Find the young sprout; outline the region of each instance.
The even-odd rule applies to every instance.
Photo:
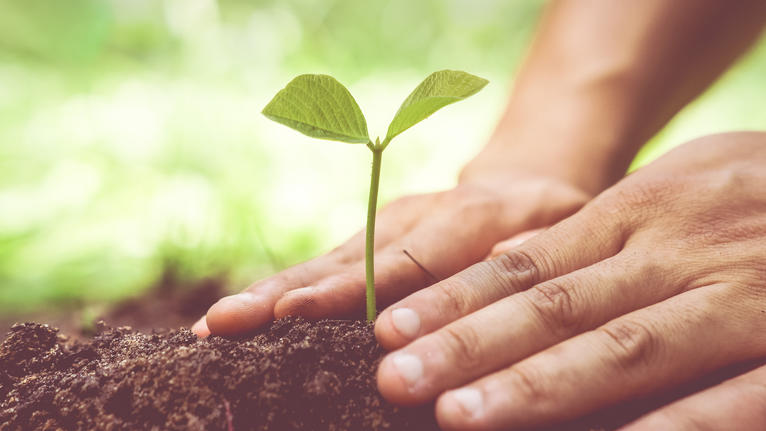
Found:
[[[374,233],[382,154],[393,138],[443,107],[471,96],[483,88],[489,81],[462,71],[442,70],[429,75],[404,101],[394,116],[382,142],[377,137],[374,142],[369,137],[365,118],[356,102],[348,90],[334,78],[327,75],[307,74],[296,77],[283,89],[279,91],[263,110],[263,114],[270,119],[292,128],[311,137],[357,144],[364,144],[372,151],[372,170],[367,213],[365,256],[366,288],[366,315],[368,320],[373,321],[377,313],[374,283]]]

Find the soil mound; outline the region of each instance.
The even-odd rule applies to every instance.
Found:
[[[145,334],[127,328],[102,328],[92,340],[70,342],[49,326],[30,323],[15,325],[0,347],[0,430],[64,429],[69,430],[247,430],[339,430],[438,430],[433,415],[433,406],[405,409],[392,406],[381,398],[375,387],[375,370],[384,352],[375,341],[371,324],[360,321],[325,320],[311,323],[299,318],[286,318],[275,322],[264,331],[251,337],[235,340],[212,337],[201,341],[186,329]]]

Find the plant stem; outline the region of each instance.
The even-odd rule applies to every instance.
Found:
[[[372,170],[368,204],[366,231],[365,258],[366,286],[366,315],[368,321],[374,321],[376,317],[376,303],[374,277],[374,249],[375,229],[376,211],[383,149],[376,141],[376,145],[370,145],[373,155]]]

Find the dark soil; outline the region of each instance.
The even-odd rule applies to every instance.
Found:
[[[270,430],[280,431],[297,430],[437,430],[430,405],[408,410],[385,403],[377,392],[374,381],[375,369],[384,352],[375,341],[370,324],[359,321],[322,321],[313,323],[297,318],[287,318],[274,323],[264,332],[246,339],[231,340],[215,337],[200,341],[187,329],[145,335],[127,328],[105,329],[88,342],[69,343],[52,328],[37,324],[16,324],[0,347],[0,430],[64,429],[69,430]]]

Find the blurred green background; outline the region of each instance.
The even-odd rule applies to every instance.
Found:
[[[500,113],[513,74],[525,52],[544,1],[459,0],[261,0],[0,0],[0,313],[19,312],[47,305],[77,305],[138,294],[156,283],[170,267],[185,283],[211,276],[225,279],[232,289],[328,249],[363,226],[370,152],[350,145],[312,140],[268,121],[258,113],[268,100],[297,73],[330,73],[349,87],[367,116],[372,134],[380,134],[403,99],[426,74],[442,68],[462,69],[490,79],[492,84],[476,97],[448,109],[406,133],[388,152],[383,168],[382,201],[407,193],[429,191],[453,185],[458,168],[481,147]],[[701,98],[682,112],[640,155],[636,166],[691,138],[718,131],[766,127],[766,43],[762,43]]]

